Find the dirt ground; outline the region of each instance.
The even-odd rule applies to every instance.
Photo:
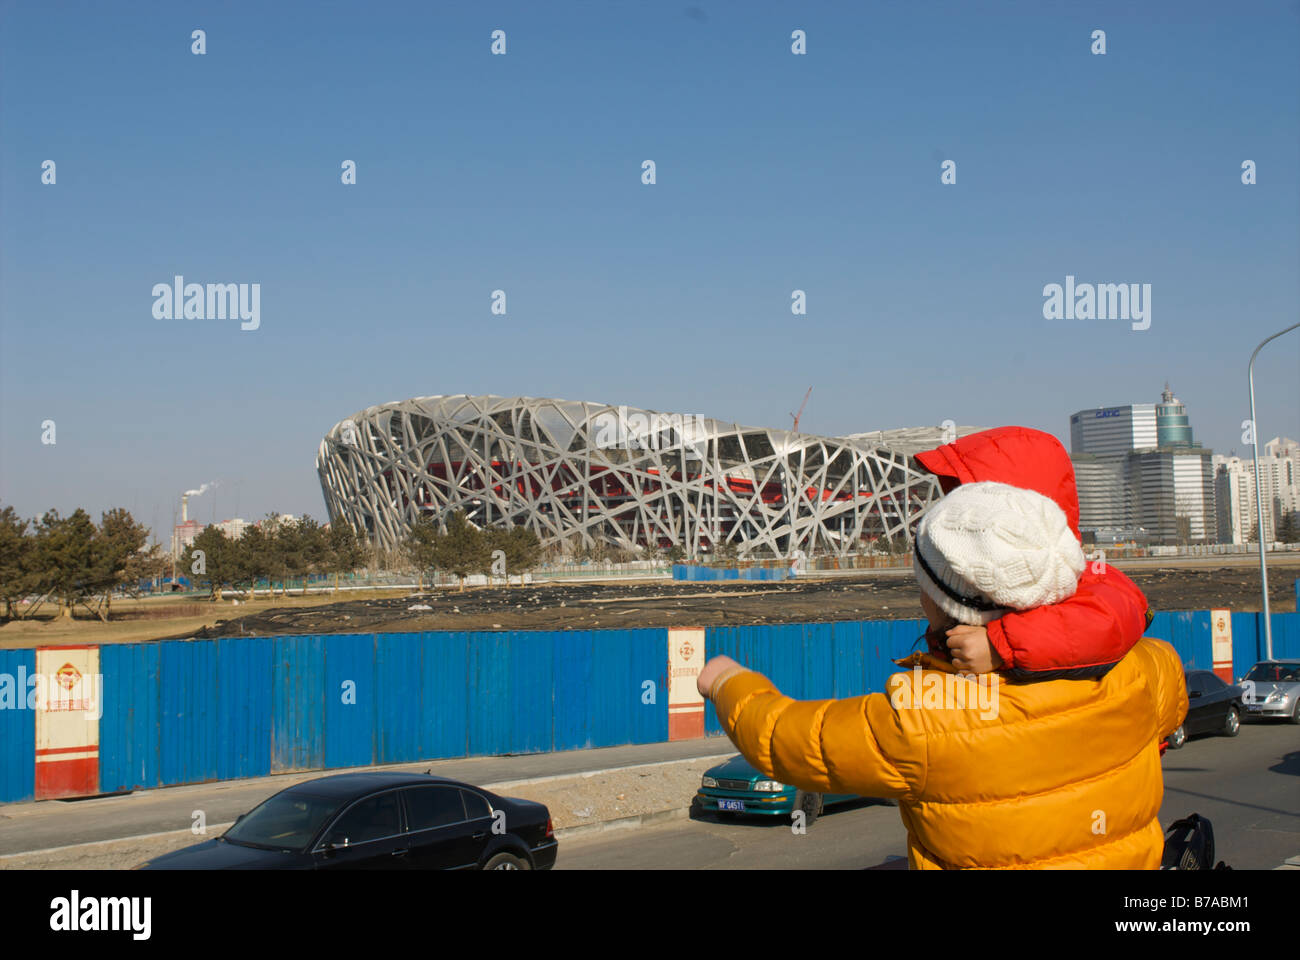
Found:
[[[901,619],[922,617],[915,577],[865,575],[780,582],[684,582],[571,584],[447,591],[398,598],[354,600],[312,608],[272,609],[258,615],[225,619],[189,634],[196,638],[255,635],[452,630],[583,629],[634,627],[705,626],[871,619]],[[1157,610],[1182,610],[1226,607],[1240,612],[1260,609],[1259,571],[1246,566],[1219,566],[1202,568],[1151,567],[1126,570]],[[1300,563],[1270,570],[1270,605],[1277,612],[1296,610],[1293,580],[1300,575]]]
[[[779,582],[624,582],[541,584],[522,587],[453,589],[414,594],[395,592],[332,601],[321,596],[263,601],[250,605],[184,603],[171,620],[161,605],[148,614],[163,618],[104,625],[90,620],[69,624],[10,623],[0,628],[0,648],[44,644],[276,635],[451,630],[520,630],[593,629],[731,625],[869,619],[902,619],[922,616],[914,577],[880,572]],[[1224,607],[1243,612],[1260,610],[1259,569],[1244,558],[1231,563],[1154,563],[1147,561],[1115,563],[1136,581],[1156,610],[1194,610]],[[1300,555],[1270,559],[1270,605],[1276,613],[1296,610],[1294,580],[1300,576]]]

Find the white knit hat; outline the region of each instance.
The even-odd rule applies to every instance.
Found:
[[[924,513],[915,538],[913,566],[922,589],[945,611],[960,623],[980,625],[1001,617],[1008,610],[1024,610],[1059,602],[1074,594],[1086,561],[1064,511],[1052,500],[1036,492],[993,481],[961,485]]]

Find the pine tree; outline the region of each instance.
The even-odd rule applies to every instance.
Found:
[[[436,538],[433,545],[433,565],[438,569],[451,573],[460,579],[460,591],[464,590],[464,577],[474,573],[490,571],[491,552],[484,534],[469,522],[464,512],[457,512],[446,521],[446,531]]]
[[[93,590],[94,556],[93,542],[96,534],[94,523],[83,509],[79,508],[67,518],[61,517],[56,509],[48,511],[37,523],[32,552],[32,566],[37,590],[55,595],[60,602],[59,619],[72,619],[75,604]]]
[[[6,620],[14,618],[14,605],[30,592],[33,585],[30,567],[33,538],[28,532],[29,521],[20,519],[12,507],[6,506],[0,513],[0,598],[5,604],[4,616]]]
[[[412,565],[420,578],[420,587],[426,574],[431,574],[435,567],[436,545],[440,533],[431,515],[424,514],[412,525],[403,543],[403,552],[406,558]]]
[[[335,591],[337,592],[339,574],[351,573],[365,564],[367,557],[367,550],[349,523],[341,518],[331,522],[327,537],[329,571],[335,574]]]

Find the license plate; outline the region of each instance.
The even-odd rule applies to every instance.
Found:
[[[1257,712],[1262,710],[1262,704],[1247,704],[1247,710],[1251,712]]]
[[[719,809],[725,811],[729,811],[744,812],[744,802],[740,800],[734,800],[720,799],[718,801]]]

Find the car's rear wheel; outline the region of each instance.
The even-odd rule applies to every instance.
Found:
[[[818,818],[824,807],[822,794],[812,792],[807,792],[797,789],[794,800],[793,810],[802,810],[804,814],[804,827],[809,826]]]
[[[1185,744],[1187,737],[1185,725],[1181,725],[1168,736],[1168,749],[1175,750],[1180,748]]]
[[[484,866],[483,870],[528,870],[532,868],[528,861],[512,853],[502,852],[491,857]]]
[[[1236,706],[1230,707],[1221,732],[1224,736],[1233,737],[1237,736],[1240,730],[1240,720],[1238,711]]]

